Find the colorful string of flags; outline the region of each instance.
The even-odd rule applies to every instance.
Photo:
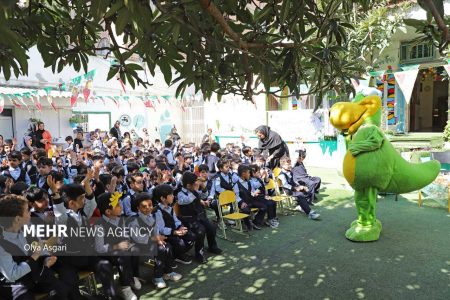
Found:
[[[30,112],[30,103],[26,103],[31,101],[31,106],[35,106],[40,111],[42,111],[42,106],[41,99],[44,98],[56,112],[57,108],[52,98],[51,91],[59,92],[61,96],[63,92],[70,92],[70,106],[74,108],[80,96],[84,98],[86,105],[90,101],[100,100],[106,107],[106,100],[110,100],[114,102],[119,109],[121,102],[127,102],[131,106],[131,100],[135,99],[143,103],[145,107],[156,111],[156,107],[162,103],[167,103],[172,104],[171,99],[175,99],[175,97],[168,95],[159,96],[151,95],[140,96],[124,95],[97,95],[93,90],[93,81],[96,73],[95,69],[81,75],[77,76],[66,82],[59,83],[58,86],[50,86],[21,93],[0,93],[0,113],[2,113],[5,105],[5,100],[9,100],[17,109],[27,108]],[[187,104],[192,99],[184,98],[177,98],[181,108],[184,112]],[[125,85],[121,79],[117,78],[120,83],[124,93],[126,94]]]

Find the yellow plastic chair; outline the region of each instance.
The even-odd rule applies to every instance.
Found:
[[[276,189],[276,185],[273,179],[270,178],[268,183],[265,185],[265,189],[268,190]]]
[[[242,224],[242,220],[250,216],[248,214],[240,213],[237,203],[235,193],[231,191],[225,191],[219,194],[218,202],[219,220],[221,226],[219,226],[223,234],[221,237],[227,240],[229,240],[226,235],[226,226],[224,220],[225,219],[234,221],[236,223],[235,228],[232,228],[235,232],[246,235],[243,230]],[[223,214],[222,208],[229,205],[233,205],[232,206],[235,212],[233,213]]]
[[[270,198],[277,203],[280,208],[281,213],[285,215],[288,215],[285,206],[288,207],[292,206],[292,197],[288,195],[280,188],[281,184],[281,181],[279,177],[281,173],[281,169],[277,167],[273,169],[273,173],[275,180],[270,179],[268,185],[274,186],[275,194],[276,195]]]

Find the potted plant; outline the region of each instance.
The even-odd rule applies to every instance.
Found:
[[[70,124],[72,128],[78,127],[79,124],[85,122],[83,115],[79,114],[74,114],[76,115],[72,115],[72,116],[69,120]]]

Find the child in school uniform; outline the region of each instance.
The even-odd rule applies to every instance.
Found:
[[[25,182],[28,186],[32,183],[31,182],[30,178],[26,170],[21,168],[22,156],[20,152],[18,151],[12,151],[8,154],[7,158],[8,162],[8,168],[2,172],[2,175],[13,179],[14,183],[21,182]]]
[[[216,225],[214,224],[207,218],[204,206],[208,206],[210,202],[199,199],[197,176],[193,173],[189,172],[184,172],[182,179],[183,188],[178,194],[178,199],[181,215],[184,219],[189,230],[190,230],[196,235],[195,248],[195,259],[202,264],[208,262],[204,256],[204,240],[206,236],[208,242],[209,252],[216,254],[221,254],[222,250],[218,248],[216,240]]]
[[[103,292],[106,296],[113,297],[117,294],[114,288],[113,272],[111,264],[107,261],[96,256],[93,248],[94,238],[86,235],[75,238],[71,237],[61,239],[61,244],[66,245],[66,250],[63,256],[59,257],[56,268],[60,279],[67,284],[72,286],[72,294],[74,294],[76,299],[80,298],[78,272],[81,271],[94,271],[102,284]],[[65,185],[59,189],[55,179],[50,175],[47,177],[49,188],[52,192],[51,198],[54,206],[55,224],[62,224],[67,226],[68,231],[75,230],[82,228],[87,231],[90,228],[89,219],[92,215],[97,205],[89,182],[93,176],[93,172],[89,170],[82,184],[69,184]]]
[[[277,218],[276,211],[277,203],[271,199],[268,195],[265,187],[269,180],[269,177],[261,178],[261,169],[256,165],[250,165],[250,180],[252,187],[255,191],[259,191],[259,193],[256,197],[257,200],[265,204],[267,208],[267,221],[264,223],[272,228],[278,228],[279,222]]]
[[[44,244],[37,239],[29,236],[25,237],[22,230],[24,225],[28,224],[30,220],[30,213],[28,207],[28,202],[24,197],[13,195],[7,195],[0,199],[0,299],[10,300],[34,299],[33,292],[48,293],[48,299],[68,299],[70,287],[60,280],[56,278],[53,270],[51,269],[57,260],[57,256],[49,256],[44,250],[38,249],[44,247]],[[26,250],[29,245],[38,245],[35,249]]]
[[[126,195],[121,202],[121,207],[122,205],[124,215],[126,216],[130,216],[134,214],[135,214],[131,209],[131,202],[132,202],[134,198],[136,193],[138,193],[143,192],[144,188],[144,181],[143,174],[141,173],[134,173],[127,175],[126,180],[126,181],[129,188],[127,193]]]
[[[230,163],[228,159],[222,159],[218,161],[217,165],[219,172],[215,177],[211,179],[212,183],[208,198],[207,199],[209,202],[210,206],[215,212],[217,219],[219,219],[218,202],[218,198],[221,193],[226,190],[230,191],[234,191],[234,186],[237,180],[235,181],[230,171]]]
[[[298,150],[299,155],[296,163],[292,169],[293,177],[295,182],[299,182],[301,181],[305,183],[305,184],[309,189],[311,191],[315,194],[319,192],[321,184],[321,178],[319,177],[314,176],[310,176],[307,171],[305,166],[304,166],[303,162],[306,157],[306,150]]]
[[[49,206],[49,196],[47,192],[42,189],[35,187],[29,187],[24,194],[25,198],[28,200],[30,208],[31,222],[33,224],[39,225],[48,224],[54,224],[55,220],[53,210]]]
[[[158,229],[153,211],[152,199],[148,193],[137,193],[132,204],[132,208],[137,214],[128,218],[127,223],[130,228],[136,230],[142,228],[147,228],[150,233],[146,234],[136,234],[137,231],[131,231],[131,235],[132,241],[136,243],[140,253],[146,258],[155,258],[155,265],[153,283],[158,289],[167,287],[165,280],[179,281],[183,276],[173,271],[174,264],[173,259],[173,254],[171,245],[166,241],[166,237],[158,232]]]
[[[253,164],[254,162],[253,152],[251,148],[252,147],[246,146],[245,145],[242,149],[242,155],[243,153],[242,159],[242,163],[248,165]]]
[[[38,173],[37,168],[33,163],[32,158],[31,160],[32,155],[32,151],[28,148],[23,148],[19,151],[22,155],[22,159],[21,168],[24,169],[27,173],[31,181],[31,184],[36,184],[37,180],[37,177]]]
[[[279,178],[281,182],[281,186],[288,195],[294,196],[296,200],[298,205],[296,208],[297,210],[305,212],[309,219],[316,220],[320,219],[320,214],[311,209],[308,201],[309,195],[309,191],[307,187],[294,182],[293,177],[291,170],[292,167],[290,159],[288,157],[284,157],[280,159],[281,172]]]
[[[130,237],[115,233],[126,228],[125,219],[122,215],[122,209],[119,203],[120,193],[115,192],[114,194],[109,193],[105,193],[99,196],[97,201],[98,208],[102,217],[98,219],[95,225],[96,231],[105,233],[95,235],[95,251],[103,258],[107,260],[113,265],[118,267],[119,273],[119,281],[121,286],[120,293],[123,299],[132,300],[138,300],[132,289],[137,290],[141,290],[141,284],[138,279],[139,273],[139,248],[133,248],[133,244],[130,241]]]
[[[174,191],[171,186],[164,184],[162,185],[158,185],[153,191],[153,200],[159,203],[158,204],[155,214],[159,234],[166,236],[166,242],[170,244],[173,250],[175,261],[185,264],[190,264],[192,261],[190,257],[186,254],[192,247],[195,241],[195,235],[185,227],[177,217],[172,207],[174,196]]]
[[[246,165],[240,165],[238,169],[239,180],[234,186],[234,190],[238,204],[239,209],[244,213],[250,215],[251,213],[251,208],[258,208],[258,212],[257,212],[253,221],[248,218],[244,219],[244,222],[249,230],[255,229],[260,231],[267,209],[266,204],[261,201],[256,197],[260,195],[260,191],[253,188],[250,179],[250,167]]]

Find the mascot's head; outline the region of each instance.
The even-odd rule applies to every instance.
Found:
[[[333,105],[330,110],[330,122],[335,128],[344,132],[348,132],[348,134],[354,134],[362,124],[372,124],[380,127],[381,119],[381,92],[373,88],[366,88],[358,93],[352,101],[353,102],[338,102]]]

